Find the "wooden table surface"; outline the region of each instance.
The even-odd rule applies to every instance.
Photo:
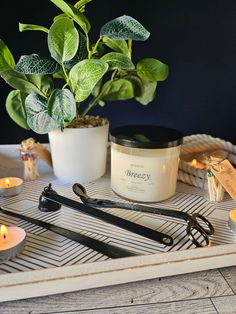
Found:
[[[202,314],[218,313],[223,314],[229,313],[236,314],[236,266],[226,268],[216,269],[193,273],[131,283],[81,291],[15,301],[0,303],[0,314],[22,314],[28,313],[32,314],[47,313],[99,313],[103,314],[110,313],[161,313],[166,314],[170,313],[193,314],[197,313]]]

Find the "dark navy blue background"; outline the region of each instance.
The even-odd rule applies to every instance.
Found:
[[[99,35],[99,30],[105,22],[123,14],[128,14],[140,21],[152,34],[146,42],[135,42],[133,46],[134,61],[147,57],[155,57],[169,65],[170,72],[169,77],[165,82],[160,82],[156,99],[149,105],[143,106],[133,100],[121,102],[110,102],[103,108],[98,108],[94,112],[108,117],[112,127],[128,124],[134,124],[141,123],[162,125],[178,129],[186,135],[197,133],[207,133],[236,143],[236,0],[151,0],[147,1],[131,0],[94,0],[87,7],[87,15],[92,25],[91,38],[95,40]],[[19,33],[18,28],[18,22],[37,24],[49,27],[52,19],[59,11],[49,0],[33,1],[6,1],[0,12],[0,36],[8,45],[17,61],[21,54],[37,53],[45,57],[49,56],[46,41],[46,34],[39,32],[29,32]],[[1,78],[0,83],[0,144],[9,143],[17,143],[27,137],[32,135],[41,141],[48,141],[47,135],[42,136],[26,131],[15,125],[7,115],[5,109],[5,99],[10,89]],[[72,5],[75,1],[69,1]]]

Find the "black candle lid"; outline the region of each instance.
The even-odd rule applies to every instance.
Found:
[[[183,134],[175,129],[153,125],[128,125],[124,126],[115,128],[110,131],[110,138],[111,142],[124,146],[128,147],[153,149],[158,148],[166,148],[179,146],[183,140]]]

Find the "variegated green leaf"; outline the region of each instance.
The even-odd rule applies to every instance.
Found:
[[[117,100],[126,100],[134,97],[134,90],[132,82],[131,82],[128,80],[122,78],[122,79],[115,80],[111,82],[112,81],[109,81],[103,85],[102,93],[104,93],[103,99],[106,100],[110,101]]]
[[[92,92],[94,88],[97,83],[103,76],[106,72],[108,68],[108,64],[100,60],[92,59],[89,60],[87,59],[76,64],[71,70],[69,74],[69,78],[75,95],[75,99],[78,103],[86,99]]]
[[[48,45],[51,55],[58,63],[62,64],[63,62],[71,60],[75,55],[78,49],[79,41],[79,37],[78,32],[74,26],[74,24],[72,20],[66,17],[62,18],[56,20],[52,25],[49,30],[48,37]]]
[[[48,101],[48,112],[51,117],[60,125],[61,129],[75,118],[76,114],[76,105],[74,97],[72,93],[67,89],[62,90],[60,89],[55,89],[50,96],[50,97]]]
[[[79,36],[79,47],[77,53],[74,58],[69,61],[63,63],[65,67],[69,72],[75,64],[85,59],[87,59],[88,54],[87,52],[86,41],[86,37],[79,31],[78,30]]]
[[[146,58],[141,60],[140,60],[137,65],[137,72],[140,77],[144,80],[151,81],[149,82],[161,81],[165,80],[168,76],[168,66],[160,61],[156,59],[152,58]]]
[[[114,52],[110,52],[103,56],[100,60],[104,61],[104,62],[108,63],[109,67],[109,70],[120,69],[131,70],[135,68],[135,67],[130,58],[125,55],[121,53]]]
[[[77,54],[79,61],[81,61],[87,58],[88,53],[87,50],[87,43],[85,35],[79,31],[78,30],[79,38],[79,45],[78,49]]]
[[[45,134],[59,127],[58,123],[48,114],[47,102],[47,98],[46,98],[35,93],[32,93],[26,97],[25,104],[26,111],[27,117],[27,122],[30,128],[35,132],[39,134]]]
[[[125,40],[114,40],[110,38],[106,37],[103,37],[103,41],[105,44],[107,46],[116,52],[121,53],[122,53],[128,56],[129,55],[129,51],[128,46]]]
[[[5,44],[3,40],[0,39],[0,73],[11,69],[15,66],[15,62],[13,57],[9,49],[6,44]]]
[[[156,96],[156,92],[157,82],[143,82],[143,90],[142,94],[138,97],[136,97],[136,100],[140,103],[144,105],[146,105],[154,100],[155,96]]]
[[[45,27],[38,25],[31,24],[27,24],[19,23],[19,31],[21,32],[29,30],[32,31],[42,31],[46,33],[48,33],[49,30]]]
[[[88,33],[91,27],[89,22],[85,16],[85,15],[81,13],[78,9],[62,0],[51,0],[54,4],[62,10],[67,16],[71,18],[82,28],[85,33]]]
[[[51,74],[56,73],[61,71],[61,67],[58,63],[53,60],[49,60],[45,58],[43,58],[36,54],[33,54],[29,55],[24,55],[20,57],[20,59],[16,65],[14,69],[17,72],[25,74]]]
[[[28,94],[34,92],[43,96],[50,94],[53,88],[53,83],[50,77],[50,76],[38,74],[25,74],[19,73],[13,70],[9,70],[2,73],[1,74],[2,78],[12,87]]]
[[[18,90],[12,90],[8,95],[6,101],[6,109],[9,115],[13,121],[21,127],[25,129],[30,129],[27,123],[27,119],[25,107],[25,100],[28,94],[25,93]]]
[[[123,39],[124,40],[133,39],[131,40],[145,41],[150,35],[150,33],[145,29],[143,25],[138,22],[138,21],[131,17],[126,15],[123,15],[106,23],[101,29],[100,34],[101,36],[105,36],[112,39],[117,40]]]

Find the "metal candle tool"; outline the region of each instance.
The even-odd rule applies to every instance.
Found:
[[[198,213],[195,213],[191,215],[185,212],[174,210],[160,208],[141,205],[137,204],[118,202],[105,199],[100,199],[92,198],[87,195],[86,190],[81,184],[75,183],[73,186],[73,190],[76,195],[78,195],[84,204],[96,207],[111,208],[119,208],[131,210],[140,212],[156,214],[162,216],[171,217],[183,220],[187,223],[186,232],[189,239],[198,247],[202,247],[210,245],[210,241],[209,236],[214,234],[214,228],[212,225],[205,217]]]
[[[103,211],[70,199],[57,194],[52,188],[51,183],[49,186],[45,187],[40,198],[39,205],[39,209],[43,211],[54,211],[59,209],[59,205],[63,205],[75,210],[77,210],[91,216],[119,227],[140,235],[165,245],[170,246],[173,244],[173,240],[171,236],[165,234],[146,227],[132,222],[121,218]]]
[[[0,208],[0,212],[6,215],[21,219],[33,224],[37,225],[43,228],[51,231],[86,246],[90,248],[111,258],[118,258],[137,255],[137,254],[127,250],[114,245],[109,244],[82,234],[58,226],[53,224],[49,223],[33,218],[14,212],[13,212]],[[0,243],[0,261],[6,260],[12,258],[17,255],[18,255],[22,248],[22,241],[20,246],[17,245],[17,250],[11,250],[11,254],[5,249],[6,245],[5,244],[4,248],[1,253],[1,240]],[[21,237],[17,237],[18,240]]]

